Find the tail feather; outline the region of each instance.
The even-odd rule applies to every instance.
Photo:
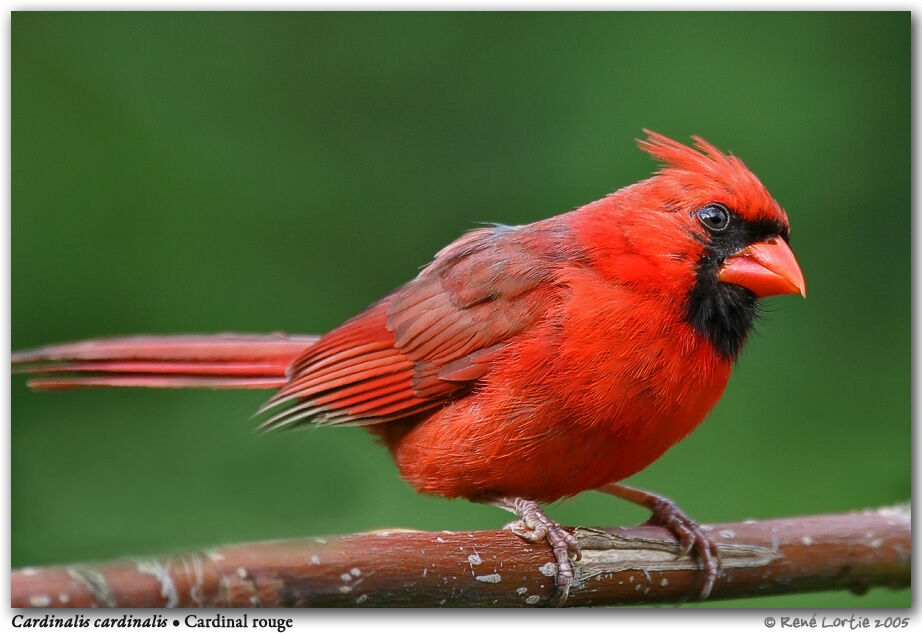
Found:
[[[285,384],[285,378],[244,378],[232,377],[210,378],[174,376],[162,376],[137,374],[132,375],[98,376],[55,378],[40,378],[30,379],[27,383],[30,388],[36,390],[60,390],[80,388],[99,387],[183,388],[234,389],[275,389]]]
[[[276,334],[262,335],[237,334],[212,335],[138,336],[99,339],[55,345],[13,353],[11,358],[14,372],[34,375],[51,374],[29,380],[29,386],[36,389],[58,389],[88,387],[214,388],[219,389],[263,389],[278,388],[285,384],[287,367],[318,339],[313,336]]]

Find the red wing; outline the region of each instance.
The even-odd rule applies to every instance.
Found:
[[[541,317],[543,300],[552,290],[550,266],[534,253],[533,240],[525,242],[521,228],[494,227],[472,231],[444,249],[415,279],[319,340],[289,367],[289,382],[261,409],[265,411],[283,403],[295,403],[266,420],[261,427],[268,430],[305,423],[368,425],[403,418],[435,408],[465,392],[483,376],[507,340]]]

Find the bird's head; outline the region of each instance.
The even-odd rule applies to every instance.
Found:
[[[790,227],[785,212],[756,177],[737,156],[725,154],[699,137],[693,137],[695,147],[689,147],[654,132],[645,131],[648,137],[639,141],[640,147],[663,164],[654,177],[618,191],[598,203],[607,216],[602,232],[613,256],[605,258],[618,280],[669,294],[681,301],[688,322],[700,333],[708,337],[722,356],[734,359],[747,335],[756,313],[756,300],[767,296],[794,293],[807,294],[803,274],[789,245]]]

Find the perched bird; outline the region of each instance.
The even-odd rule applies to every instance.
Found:
[[[130,337],[57,345],[12,355],[17,370],[51,375],[30,381],[35,389],[93,386],[280,388],[263,407],[263,429],[288,429],[306,425],[364,425],[389,447],[403,477],[420,492],[493,504],[518,515],[513,532],[534,542],[547,540],[556,557],[558,597],[565,601],[579,551],[577,540],[537,505],[596,488],[650,508],[653,521],[674,531],[686,552],[696,550],[704,570],[702,596],[708,595],[718,574],[716,547],[703,530],[668,499],[617,483],[647,466],[697,426],[720,398],[734,362],[754,322],[759,297],[805,292],[804,278],[789,245],[790,231],[787,215],[743,162],[696,137],[694,149],[650,131],[639,146],[663,164],[654,176],[570,212],[528,225],[478,227],[446,247],[413,279],[323,337],[245,335]]]

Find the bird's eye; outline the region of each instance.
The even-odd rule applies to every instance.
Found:
[[[717,232],[722,231],[727,228],[730,220],[730,212],[722,205],[713,203],[704,207],[697,211],[696,215],[703,225],[711,231]]]

